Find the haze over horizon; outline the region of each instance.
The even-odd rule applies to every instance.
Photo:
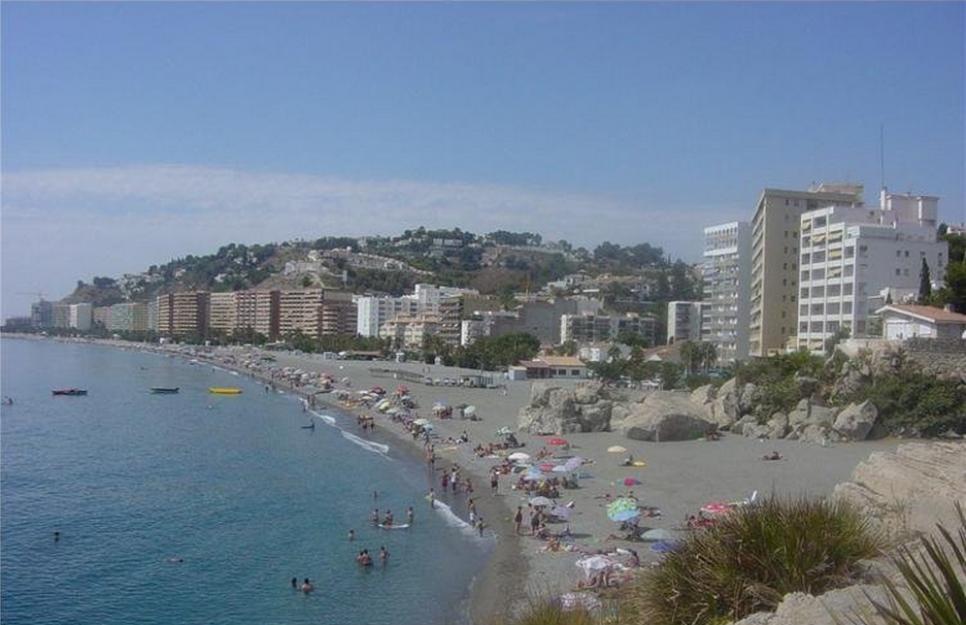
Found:
[[[939,195],[941,220],[966,222],[964,7],[963,3],[759,4],[336,4],[188,3],[74,4],[4,3],[2,18],[2,316],[25,314],[36,290],[56,299],[69,293],[78,279],[137,272],[179,256],[210,253],[228,242],[259,243],[334,235],[394,234],[421,225],[475,231],[526,230],[591,248],[604,240],[625,244],[649,242],[691,262],[699,258],[703,226],[735,219],[749,220],[762,187],[804,188],[813,182],[851,180],[865,185],[867,202],[875,203],[880,180],[879,127],[885,124],[885,182],[891,190]]]

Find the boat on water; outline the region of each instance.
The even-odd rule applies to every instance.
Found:
[[[69,388],[64,389],[58,389],[52,390],[52,395],[57,396],[87,396],[87,389]]]
[[[208,391],[213,394],[226,395],[237,395],[242,393],[242,389],[235,387],[209,387]]]
[[[149,391],[153,394],[174,394],[179,393],[179,387],[152,387]]]

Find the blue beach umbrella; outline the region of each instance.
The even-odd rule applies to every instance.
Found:
[[[656,553],[665,554],[673,551],[679,547],[679,543],[671,541],[660,541],[653,543],[650,547],[651,551]]]

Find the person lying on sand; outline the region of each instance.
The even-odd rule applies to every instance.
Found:
[[[770,461],[779,460],[783,459],[782,455],[776,450],[767,455],[762,456],[762,460],[766,461]]]

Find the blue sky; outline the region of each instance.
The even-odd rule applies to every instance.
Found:
[[[761,187],[803,188],[813,181],[849,179],[865,183],[871,200],[879,183],[879,124],[886,125],[886,181],[892,189],[941,195],[941,216],[948,221],[964,221],[964,4],[958,3],[758,4],[552,4],[4,3],[2,13],[3,315],[21,312],[31,298],[15,293],[41,289],[59,298],[80,278],[133,271],[188,253],[204,253],[230,241],[256,242],[331,234],[394,233],[415,225],[458,226],[473,230],[526,229],[590,246],[606,239],[623,243],[649,241],[691,261],[698,258],[702,225],[750,216]]]

